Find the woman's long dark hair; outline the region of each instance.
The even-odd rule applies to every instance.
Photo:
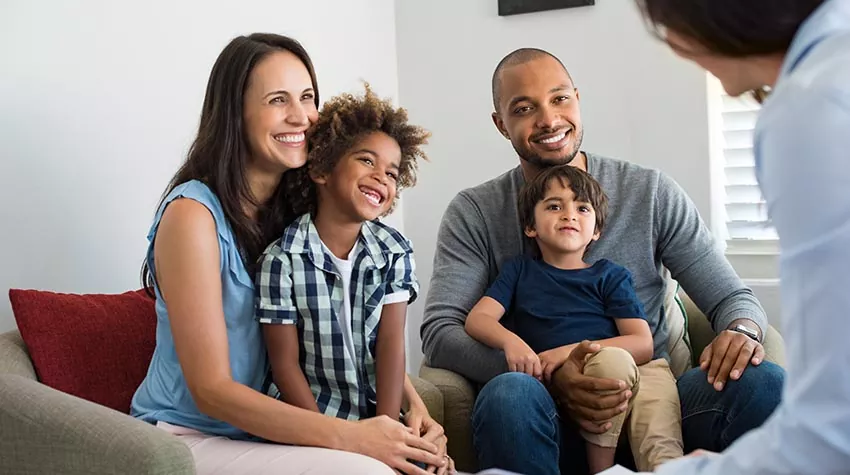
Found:
[[[797,31],[803,22],[826,0],[636,0],[645,18],[658,36],[664,38],[664,30],[671,30],[696,41],[713,53],[729,57],[741,57],[783,54],[788,50]]]
[[[206,184],[219,199],[247,267],[251,269],[258,256],[270,242],[281,235],[288,220],[292,217],[284,193],[284,187],[279,185],[267,203],[258,203],[251,192],[246,174],[248,151],[243,122],[243,98],[252,70],[266,56],[275,51],[288,51],[300,59],[310,73],[317,109],[319,103],[318,84],[311,59],[300,43],[291,38],[274,34],[257,33],[235,38],[222,50],[212,69],[207,86],[197,135],[189,151],[187,159],[169,183],[160,202],[178,185],[193,180],[198,180]],[[142,268],[142,285],[147,288],[155,285],[146,258]],[[245,211],[245,204],[256,206],[258,210],[256,219],[252,219]]]

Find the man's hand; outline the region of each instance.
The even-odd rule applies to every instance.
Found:
[[[522,372],[539,379],[541,378],[542,374],[541,362],[537,354],[521,339],[515,336],[508,341],[504,346],[503,350],[508,364],[509,371],[514,372]]]
[[[552,376],[554,372],[561,368],[572,351],[577,345],[574,344],[555,348],[543,352],[538,355],[541,363],[543,378],[546,384],[551,384]]]
[[[620,380],[589,377],[584,375],[583,371],[587,355],[595,353],[601,349],[600,345],[587,341],[583,341],[572,351],[553,380],[553,390],[560,403],[567,408],[572,418],[585,430],[592,433],[602,433],[611,428],[610,419],[617,415],[626,411],[628,407],[628,402],[632,395],[631,391],[626,389],[626,383]],[[599,392],[613,392],[603,396]]]
[[[750,363],[757,367],[764,359],[765,353],[762,345],[744,334],[730,330],[724,330],[704,350],[700,357],[700,368],[708,373],[708,383],[713,385],[715,390],[722,391],[729,379],[738,380]]]

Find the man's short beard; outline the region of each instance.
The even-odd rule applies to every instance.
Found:
[[[539,168],[545,168],[569,164],[573,161],[578,154],[578,149],[575,152],[560,158],[549,158],[545,159],[537,155],[524,155],[518,151],[517,152],[521,159]]]
[[[545,159],[539,156],[526,153],[527,151],[518,150],[515,146],[515,150],[521,159],[539,168],[545,168],[569,164],[578,156],[581,148],[583,137],[583,128],[577,138],[575,148],[568,154],[562,157],[549,159]]]

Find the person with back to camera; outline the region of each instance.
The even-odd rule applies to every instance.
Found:
[[[758,181],[767,203],[768,213],[780,239],[780,287],[782,298],[782,332],[787,344],[788,378],[777,413],[760,428],[744,436],[718,455],[702,454],[662,465],[660,474],[684,474],[821,475],[850,473],[850,351],[846,338],[850,330],[846,316],[850,303],[850,165],[850,3],[846,0],[776,0],[769,2],[744,2],[736,0],[639,0],[638,4],[655,33],[667,43],[676,54],[699,65],[718,78],[729,95],[738,96],[752,92],[763,104],[755,129],[753,147]]]

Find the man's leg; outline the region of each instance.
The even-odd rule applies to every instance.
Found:
[[[473,442],[478,457],[480,469],[498,468],[519,473],[546,475],[559,475],[560,423],[555,403],[543,384],[534,378],[522,373],[504,373],[487,383],[477,397],[472,414]]]
[[[720,453],[739,437],[751,430],[760,426],[773,412],[780,402],[785,372],[783,368],[771,362],[764,362],[757,366],[749,366],[738,381],[729,380],[723,390],[718,392],[707,381],[707,373],[698,368],[691,369],[680,378],[677,383],[682,409],[682,430],[685,454],[700,448]]]

